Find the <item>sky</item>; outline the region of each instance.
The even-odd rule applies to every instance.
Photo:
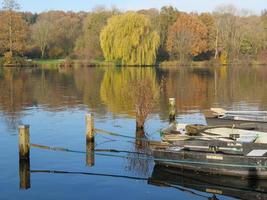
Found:
[[[108,8],[115,6],[115,7],[124,11],[129,10],[134,10],[150,8],[160,8],[166,5],[171,5],[175,7],[181,11],[192,12],[209,12],[213,11],[216,6],[223,4],[231,4],[236,6],[237,8],[250,10],[256,14],[260,14],[263,9],[267,9],[267,0],[17,0],[21,6],[21,10],[24,11],[39,12],[51,10],[77,11],[89,11],[98,6],[103,5]]]

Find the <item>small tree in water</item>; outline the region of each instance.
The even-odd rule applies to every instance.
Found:
[[[136,81],[132,83],[132,86],[130,94],[134,104],[136,116],[136,131],[144,131],[144,126],[146,121],[148,117],[152,112],[156,103],[157,103],[159,96],[160,86],[154,84],[153,80],[149,79],[151,78],[147,78],[145,79]]]
[[[156,78],[156,73],[154,68],[149,68],[145,67],[139,68],[132,67],[130,68],[116,68],[106,70],[101,86],[100,93],[101,99],[107,106],[110,111],[116,113],[125,113],[125,110],[129,116],[136,116],[136,124],[137,130],[144,132],[144,125],[146,120],[153,110],[158,100],[160,91],[160,85]]]

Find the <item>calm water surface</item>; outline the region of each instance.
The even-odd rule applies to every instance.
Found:
[[[150,139],[159,139],[158,130],[168,124],[168,114],[167,110],[169,97],[176,97],[177,101],[176,105],[179,115],[198,113],[215,106],[231,109],[256,110],[267,110],[267,66],[259,67],[240,67],[196,68],[186,67],[177,69],[133,68],[96,68],[78,67],[54,69],[0,69],[0,162],[0,199],[110,199],[207,199],[214,195],[197,190],[196,186],[189,187],[182,184],[183,178],[175,177],[177,181],[171,182],[178,187],[159,187],[145,179],[160,174],[154,167],[153,161],[145,161],[132,154],[122,153],[111,153],[123,157],[111,157],[95,155],[95,165],[91,167],[86,166],[85,143],[85,114],[91,112],[95,114],[95,124],[97,128],[111,131],[129,136],[136,137],[133,107],[133,101],[127,97],[126,93],[131,91],[131,83],[145,79],[149,79],[154,88],[150,92],[160,92],[159,102],[146,125],[146,137]],[[30,187],[27,191],[20,188],[18,153],[18,133],[17,128],[19,124],[30,124],[31,143],[67,148],[84,152],[79,153],[63,152],[56,152],[33,148],[31,150],[31,167]],[[131,151],[143,151],[142,145],[131,138],[123,138],[106,135],[96,135],[96,149],[117,149]],[[216,195],[219,200],[232,199],[231,195],[220,195]],[[57,171],[63,173],[51,173],[51,171]],[[160,91],[155,91],[160,87]]]

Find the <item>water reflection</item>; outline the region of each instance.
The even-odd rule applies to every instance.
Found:
[[[126,113],[130,115],[134,115],[134,112],[133,112],[136,101],[132,94],[136,88],[133,87],[139,82],[146,81],[151,89],[150,93],[158,93],[158,83],[156,79],[156,70],[153,68],[139,68],[132,67],[128,68],[116,68],[106,69],[103,79],[101,83],[101,90],[100,88],[101,99],[107,106],[109,111],[116,113]]]
[[[133,152],[138,152],[135,154],[129,154],[129,156],[127,166],[127,170],[134,172],[139,176],[146,177],[151,173],[151,169],[153,165],[154,164],[152,160],[148,159],[138,159],[141,158],[139,157],[144,158],[144,156],[148,156],[151,155],[150,149],[149,146],[149,139],[144,133],[142,130],[137,130],[136,133],[136,139],[134,145]]]
[[[229,109],[254,109],[267,110],[267,86],[266,82],[267,72],[267,67],[254,67],[250,68],[236,67],[199,68],[187,67],[163,69],[159,68],[110,68],[64,67],[57,69],[44,69],[38,68],[34,69],[0,68],[0,112],[2,127],[8,126],[8,134],[17,129],[17,125],[28,116],[29,123],[34,123],[33,140],[43,144],[60,146],[85,151],[81,157],[77,156],[36,151],[32,154],[35,159],[31,162],[32,169],[30,174],[30,164],[19,163],[20,187],[26,189],[34,185],[34,192],[49,190],[57,190],[61,188],[57,184],[61,184],[64,191],[68,189],[69,177],[49,177],[38,175],[30,177],[32,173],[82,174],[109,177],[138,178],[135,180],[145,180],[151,173],[154,163],[150,160],[140,159],[149,149],[146,139],[150,139],[150,135],[142,131],[135,132],[134,124],[136,99],[132,98],[133,85],[144,80],[149,84],[149,94],[159,94],[159,100],[153,112],[153,118],[148,122],[152,131],[157,130],[163,124],[168,124],[168,100],[171,96],[176,98],[176,107],[178,114],[191,112],[195,112],[215,106],[219,106]],[[266,189],[262,182],[236,182],[231,179],[235,189],[226,187],[221,183],[213,182],[202,184],[203,176],[196,180],[198,175],[193,174],[190,178],[183,178],[179,175],[171,176],[173,185],[177,185],[205,192],[211,192],[211,194],[203,194],[208,198],[216,199],[212,194],[221,191],[226,195],[236,197],[245,194],[246,190],[251,192],[248,197],[266,197]],[[98,158],[97,153],[92,154],[92,145],[85,145],[83,125],[83,116],[88,110],[96,115],[96,127],[111,131],[117,131],[130,136],[137,136],[130,142],[111,137],[106,138],[98,137],[96,144],[107,149],[118,149],[126,150],[122,154],[129,157],[116,159],[110,157]],[[123,180],[119,183],[111,180],[109,185],[98,191],[98,185],[102,184],[106,179],[95,178],[86,180],[86,184],[91,181],[92,190],[99,194],[104,189],[111,187],[128,185]],[[7,146],[7,155],[15,155],[16,137],[1,135]],[[136,193],[141,194],[152,188],[143,183],[138,185],[132,184],[138,188]],[[10,168],[17,167],[18,163],[4,164],[1,170],[11,172]],[[81,178],[72,178],[73,183],[85,188],[87,184],[82,185]],[[174,193],[169,190],[163,194],[172,200]],[[151,178],[158,178],[157,171],[155,167]],[[70,192],[64,192],[66,196],[62,195],[60,199],[70,197]],[[37,182],[44,181],[46,188],[41,187]],[[14,176],[1,175],[2,180]],[[155,199],[159,199],[160,191],[155,193]],[[91,168],[85,167],[85,161],[88,166],[95,166]],[[216,189],[212,192],[205,187]],[[117,192],[113,197],[122,190],[118,187]],[[165,184],[169,176],[165,176]],[[126,151],[138,152],[134,154]],[[235,184],[242,186],[236,188]],[[222,199],[217,194],[216,198]],[[6,150],[3,146],[1,150]]]
[[[95,147],[95,143],[91,141],[86,141],[86,165],[89,167],[91,167],[95,165],[95,153],[94,151]]]
[[[70,108],[82,108],[86,107],[96,112],[99,116],[104,115],[108,112],[115,114],[126,114],[130,116],[134,116],[134,109],[135,101],[131,96],[133,82],[137,82],[148,80],[151,84],[151,94],[159,93],[158,89],[164,79],[159,103],[156,107],[156,111],[164,120],[168,114],[168,97],[176,97],[176,105],[178,112],[190,112],[209,108],[214,105],[232,109],[258,109],[262,110],[267,109],[267,86],[266,82],[267,68],[263,66],[261,67],[237,67],[195,68],[189,67],[164,69],[154,68],[85,68],[87,67],[75,68],[69,67],[50,70],[48,69],[29,69],[9,68],[1,69],[0,74],[0,107],[2,114],[5,118],[7,124],[10,129],[15,129],[26,111],[38,107],[55,112]]]
[[[31,185],[31,181],[30,164],[30,160],[28,159],[20,159],[19,162],[19,168],[20,184],[20,189],[25,190],[30,189]]]
[[[207,174],[199,173],[192,171],[184,169],[174,169],[166,167],[159,165],[155,165],[153,172],[151,176],[148,181],[149,184],[160,186],[170,187],[185,191],[187,190],[193,194],[203,196],[201,193],[194,192],[194,191],[203,192],[207,192],[210,196],[204,195],[208,199],[222,199],[219,195],[223,195],[240,199],[249,200],[253,199],[256,200],[262,200],[267,199],[267,180],[257,180],[243,179],[239,177],[227,177],[216,175]]]

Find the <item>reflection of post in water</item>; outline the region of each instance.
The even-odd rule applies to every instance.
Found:
[[[94,118],[93,114],[87,114],[86,117],[86,162],[87,166],[94,166],[95,161],[94,160],[94,149],[95,145],[94,140]]]
[[[29,189],[31,187],[30,172],[30,160],[28,159],[24,160],[22,159],[20,160],[19,161],[19,168],[20,184],[20,189]]]
[[[208,198],[208,200],[219,200],[214,193],[213,196]]]
[[[169,122],[171,123],[175,121],[176,115],[176,111],[175,107],[176,103],[176,99],[174,98],[169,98]]]
[[[94,147],[95,143],[94,145],[94,142],[86,141],[86,165],[90,167],[94,166],[95,162]]]
[[[20,189],[29,189],[30,187],[30,142],[29,125],[22,125],[20,126],[19,127],[19,166],[20,184]]]

